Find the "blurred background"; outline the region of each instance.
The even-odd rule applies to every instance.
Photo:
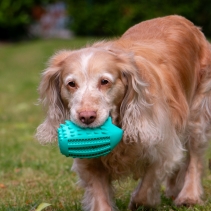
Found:
[[[195,23],[196,25],[201,26],[203,31],[207,37],[211,37],[211,0],[179,0],[175,1],[171,0],[123,0],[70,0],[59,1],[47,0],[0,0],[0,40],[11,41],[16,41],[24,39],[40,38],[70,38],[74,36],[114,36],[122,34],[129,27],[141,21],[152,18],[172,14],[178,14],[184,16]]]

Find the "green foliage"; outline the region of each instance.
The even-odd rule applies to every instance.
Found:
[[[3,26],[8,26],[6,25],[12,26],[20,24],[27,24],[30,22],[30,18],[27,9],[28,9],[32,6],[33,0],[28,0],[18,1],[8,0],[4,1],[0,1],[0,9],[1,7],[0,14],[0,24]]]
[[[165,0],[162,1],[158,0],[150,0],[146,1],[142,0],[127,0],[123,1],[119,0],[109,0],[105,1],[99,0],[81,0],[79,1],[67,0],[69,6],[68,10],[73,19],[72,29],[76,34],[81,35],[91,35],[110,36],[119,35],[123,33],[126,29],[135,24],[141,21],[156,17],[174,14],[178,14],[184,16],[192,21],[196,24],[203,27],[204,31],[207,36],[211,36],[211,15],[210,11],[211,5],[211,0],[192,0],[194,1],[184,0],[173,1]]]
[[[0,35],[0,39],[5,39],[14,40],[18,39],[23,36],[26,35],[28,25],[33,21],[32,18],[31,12],[33,7],[34,6],[42,2],[43,3],[47,3],[50,1],[48,0],[43,0],[45,1],[37,0],[0,0],[0,31],[1,31]]]
[[[129,27],[141,21],[156,17],[174,14],[182,15],[194,22],[197,25],[201,26],[206,36],[211,36],[211,15],[210,11],[211,5],[211,0],[179,0],[175,1],[171,0],[128,0],[77,0],[63,0],[66,2],[68,9],[68,13],[72,19],[70,27],[75,33],[76,35],[113,36],[122,34]],[[6,39],[14,40],[26,35],[29,24],[33,22],[32,13],[32,8],[37,5],[44,5],[55,1],[53,0],[0,0],[0,39]]]

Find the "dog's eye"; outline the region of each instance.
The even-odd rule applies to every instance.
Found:
[[[110,82],[108,80],[104,79],[101,80],[101,85],[106,85]]]
[[[74,81],[70,81],[68,84],[70,87],[75,88],[76,87],[76,83]]]

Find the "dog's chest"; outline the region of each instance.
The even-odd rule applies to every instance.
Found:
[[[108,155],[104,157],[100,157],[103,164],[110,174],[111,178],[114,179],[119,179],[123,177],[126,177],[130,175],[133,175],[134,179],[136,179],[140,178],[143,174],[144,170],[148,164],[147,157],[144,152],[144,151],[140,145],[136,143],[132,144],[127,144],[121,143]]]

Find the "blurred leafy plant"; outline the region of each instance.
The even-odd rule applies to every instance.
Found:
[[[68,10],[69,13],[72,17],[73,21],[71,27],[76,34],[81,35],[89,35],[110,36],[119,35],[123,33],[126,29],[135,24],[141,21],[153,18],[167,15],[176,14],[184,16],[195,23],[196,25],[203,26],[203,30],[207,36],[211,36],[211,15],[210,11],[211,5],[211,0],[191,0],[193,1],[185,0],[172,1],[166,0],[161,1],[159,0],[150,0],[146,1],[142,0],[124,0],[124,2],[120,0],[109,0],[105,1],[101,0],[83,0],[77,1],[71,0],[67,0]]]
[[[67,6],[67,12],[71,18],[70,24],[70,28],[76,35],[89,36],[114,36],[122,34],[129,27],[141,21],[153,18],[172,14],[176,14],[184,16],[193,22],[197,25],[202,27],[202,29],[206,36],[211,37],[211,11],[210,13],[211,4],[211,0],[179,0],[175,1],[163,0],[162,1],[158,0],[112,0],[63,0]],[[3,39],[16,40],[27,35],[28,27],[33,21],[32,10],[36,5],[45,5],[57,0],[0,0],[0,40]]]
[[[42,0],[44,1],[38,0],[0,0],[0,31],[1,31],[0,35],[0,39],[3,39],[16,40],[25,35],[26,35],[28,25],[33,21],[31,13],[32,9],[35,5],[40,4],[48,3],[51,0]]]
[[[29,11],[33,3],[33,0],[14,1],[12,0],[3,0],[1,1],[0,2],[0,25],[2,26],[6,26],[10,25],[11,26],[19,24],[27,24],[30,22]]]

